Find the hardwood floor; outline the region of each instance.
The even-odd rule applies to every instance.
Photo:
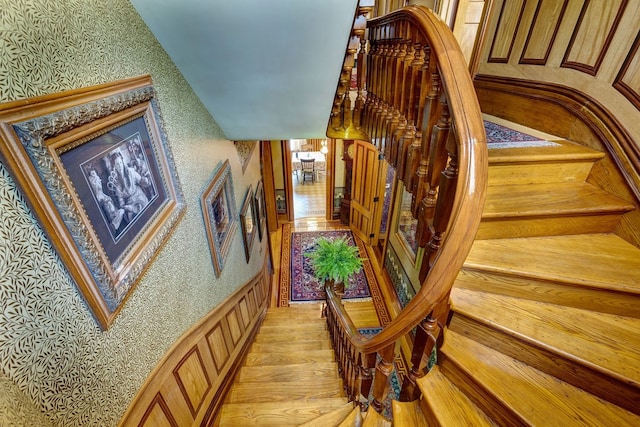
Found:
[[[312,183],[308,182],[303,182],[294,175],[293,180],[293,194],[294,216],[297,220],[305,218],[322,218],[326,217],[326,175],[325,171],[316,171],[316,181]]]

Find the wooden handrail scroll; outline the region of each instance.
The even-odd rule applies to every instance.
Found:
[[[475,238],[484,204],[487,182],[487,152],[485,131],[480,109],[464,57],[450,29],[429,9],[418,6],[410,6],[367,22],[367,32],[358,56],[358,72],[366,71],[366,75],[358,75],[358,102],[354,103],[355,111],[333,115],[329,126],[333,137],[339,137],[340,129],[345,130],[345,139],[357,128],[385,157],[396,170],[400,179],[413,198],[412,210],[418,221],[418,242],[425,249],[420,272],[421,288],[400,314],[374,337],[368,338],[360,334],[332,290],[328,288],[326,315],[334,346],[350,398],[356,402],[367,398],[373,386],[373,407],[379,411],[393,358],[396,342],[418,325],[424,335],[414,341],[422,346],[412,357],[417,364],[409,377],[419,376],[422,352],[430,352],[439,336],[438,318],[442,313],[442,306],[447,304],[450,291]],[[353,120],[349,123],[339,122],[339,118]],[[409,390],[402,395],[411,396],[416,393]],[[375,374],[372,363],[377,359]]]

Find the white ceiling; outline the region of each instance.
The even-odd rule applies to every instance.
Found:
[[[229,140],[307,139],[324,137],[354,14],[358,0],[130,0],[133,5],[177,66]]]

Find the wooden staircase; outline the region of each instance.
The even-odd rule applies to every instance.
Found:
[[[323,427],[337,426],[390,427],[392,423],[372,409],[364,414],[351,403],[347,402],[326,327],[326,320],[321,317],[321,304],[304,304],[285,308],[270,308],[250,350],[221,409],[216,426],[290,426]],[[407,403],[393,402],[393,410],[400,423],[395,425],[426,427],[418,402]],[[369,316],[354,304],[350,308],[350,312],[357,317]]]
[[[339,376],[326,326],[326,321],[321,317],[320,304],[305,304],[294,307],[269,309],[254,342],[222,408],[219,420],[219,426],[246,426],[251,425],[296,426],[337,410],[343,418],[352,411],[353,405],[349,404],[342,389],[342,382]]]
[[[488,196],[477,238],[451,293],[452,311],[437,366],[418,382],[423,394],[421,405],[430,425],[447,426],[471,425],[600,426],[640,426],[640,250],[612,232],[622,215],[634,209],[633,205],[586,182],[591,166],[604,154],[566,141],[559,141],[562,146],[489,150],[489,185]]]
[[[622,215],[636,208],[632,203],[618,198],[587,182],[592,165],[604,154],[563,140],[556,147],[494,149],[489,152],[490,187],[479,234],[451,293],[452,310],[437,365],[418,382],[422,393],[421,401],[409,403],[393,402],[394,426],[633,426],[640,425],[640,249],[613,233]],[[392,424],[372,410],[364,416],[345,399],[318,304],[297,307],[270,309],[222,410],[219,425],[387,426]]]

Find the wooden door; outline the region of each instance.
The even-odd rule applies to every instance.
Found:
[[[386,174],[385,162],[380,157],[378,150],[371,143],[356,140],[354,144],[354,159],[353,163],[350,214],[350,227],[357,236],[367,244],[375,244],[380,229],[379,225],[381,213],[382,196]]]

